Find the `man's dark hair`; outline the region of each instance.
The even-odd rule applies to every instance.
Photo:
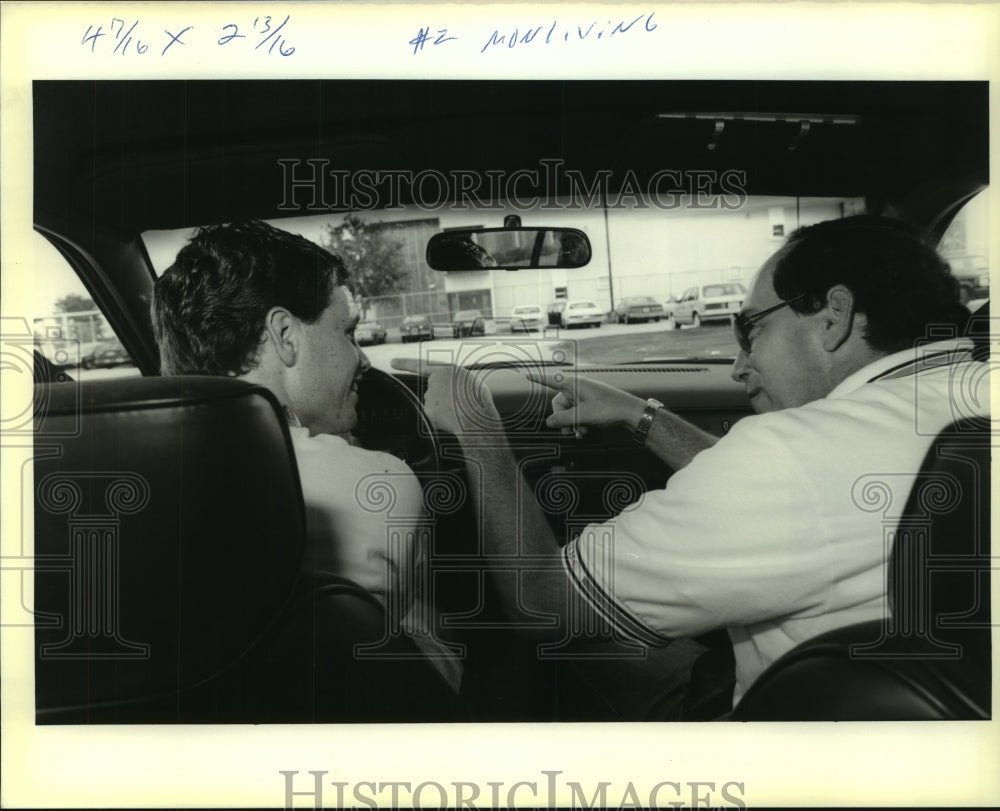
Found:
[[[277,229],[256,219],[244,222],[200,227],[173,263],[155,283],[151,310],[153,326],[160,353],[161,374],[244,375],[256,366],[267,311],[280,305],[305,322],[314,323],[329,304],[333,290],[347,281],[347,271],[341,259],[302,237]]]
[[[907,224],[888,218],[860,215],[799,228],[790,235],[776,263],[773,279],[774,291],[784,300],[804,296],[790,307],[808,315],[825,307],[827,290],[838,284],[846,286],[854,295],[856,310],[867,317],[866,341],[877,351],[892,352],[912,347],[918,339],[929,337],[929,325],[942,325],[954,328],[956,336],[961,334],[970,313],[960,302],[960,289],[946,262]]]

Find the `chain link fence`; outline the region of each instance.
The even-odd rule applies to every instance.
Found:
[[[387,296],[369,298],[364,300],[364,318],[377,321],[387,329],[398,329],[407,316],[416,315],[429,315],[433,323],[443,323],[450,322],[452,318],[449,308],[447,294],[443,291],[427,291],[423,292],[404,293]]]

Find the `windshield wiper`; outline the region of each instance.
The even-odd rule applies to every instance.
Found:
[[[735,356],[729,356],[721,355],[699,355],[644,357],[641,360],[631,361],[626,365],[654,365],[670,363],[732,364],[735,360]]]
[[[476,362],[465,366],[466,369],[474,370],[508,368],[511,369],[529,369],[572,366],[573,364],[567,361],[537,360],[527,360],[523,361],[507,359],[505,360]]]

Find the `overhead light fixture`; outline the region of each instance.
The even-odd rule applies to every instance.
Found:
[[[812,125],[827,124],[853,126],[860,123],[861,117],[857,115],[836,114],[779,113],[775,112],[668,112],[656,114],[658,119],[703,120],[714,121],[714,129],[706,149],[715,150],[718,146],[727,122],[734,121],[773,123],[790,123],[799,125],[799,131],[788,147],[789,151],[795,151],[803,139],[810,133]]]
[[[725,127],[725,121],[720,119],[715,121],[714,129],[712,139],[708,145],[708,150],[713,150],[717,148],[720,139]]]

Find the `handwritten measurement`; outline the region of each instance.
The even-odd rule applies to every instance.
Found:
[[[285,19],[276,27],[272,27],[272,19],[270,15],[254,19],[251,29],[255,34],[263,35],[253,50],[257,50],[269,42],[268,53],[272,53],[276,46],[281,56],[289,56],[295,52],[294,46],[285,47],[286,40],[278,35],[290,19],[290,15],[286,15]],[[228,44],[235,39],[247,38],[247,35],[239,33],[239,27],[235,22],[223,26],[223,30],[231,29],[231,33],[226,34],[217,41],[219,46]]]
[[[148,53],[151,45],[162,46],[158,54],[162,57],[172,50],[178,51],[187,46],[200,44],[193,25],[179,27],[174,31],[163,29],[162,34],[142,28],[141,20],[114,17],[106,29],[104,24],[92,24],[87,27],[80,44],[89,48],[91,53],[98,53],[100,49],[109,48],[113,55],[144,55]],[[295,53],[295,46],[290,44],[282,32],[291,19],[289,14],[278,24],[271,15],[256,16],[250,25],[242,26],[237,22],[229,22],[212,33],[215,46],[225,47],[242,39],[253,44],[253,51],[264,50],[268,54],[276,53],[283,57],[288,57]]]

